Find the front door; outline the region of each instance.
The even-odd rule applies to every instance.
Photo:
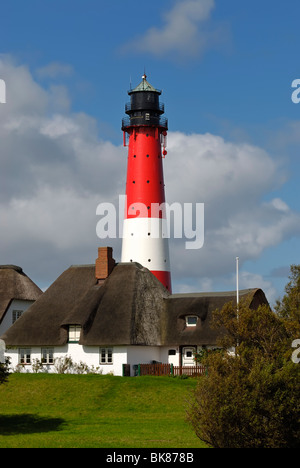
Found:
[[[182,365],[185,366],[191,366],[195,365],[194,358],[194,354],[196,350],[195,347],[183,347],[182,352]]]

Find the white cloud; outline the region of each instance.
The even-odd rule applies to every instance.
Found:
[[[219,203],[222,199],[223,209],[232,209],[232,205],[240,203],[238,195],[241,191],[244,195],[243,200],[244,207],[260,199],[261,195],[274,186],[275,181],[278,177],[278,185],[285,180],[283,175],[279,174],[275,163],[265,150],[252,145],[227,142],[221,137],[209,134],[193,134],[189,135],[179,132],[169,132],[168,147],[170,155],[166,167],[166,171],[170,180],[175,180],[181,173],[180,186],[176,185],[168,187],[169,196],[172,200],[178,197],[179,190],[188,200],[189,198],[208,203]],[[231,203],[229,207],[225,205],[224,200]]]
[[[10,116],[23,115],[36,115],[44,112],[49,104],[49,96],[46,91],[37,84],[32,78],[32,76],[27,66],[16,64],[10,56],[6,56],[0,55],[0,64],[1,78],[5,80],[6,86],[6,102],[5,106],[1,106],[0,119],[0,129]]]
[[[3,237],[17,243],[21,239],[25,240],[29,238],[33,241],[41,241],[54,247],[59,251],[66,249],[75,249],[94,239],[94,233],[95,231],[93,219],[95,215],[95,211],[94,207],[97,206],[98,200],[97,194],[83,194],[76,191],[76,186],[74,189],[61,187],[55,190],[52,186],[40,186],[35,195],[27,198],[12,198],[9,203],[4,205],[0,204],[0,218],[6,220],[1,230]]]
[[[15,64],[12,59],[5,57],[0,62],[0,76],[4,77],[9,91],[7,104],[0,106],[0,223],[1,227],[0,248],[1,263],[15,263],[39,272],[41,281],[51,280],[71,263],[90,263],[89,254],[93,262],[97,246],[102,244],[96,236],[96,207],[102,201],[112,201],[117,198],[123,181],[120,175],[124,176],[126,169],[126,150],[107,141],[99,140],[96,120],[84,113],[71,113],[65,103],[65,93],[58,92],[53,101],[53,89],[46,90],[35,82],[27,66]],[[42,269],[38,260],[39,256],[48,264],[48,268]]]
[[[198,56],[203,54],[206,50],[222,40],[224,41],[224,29],[220,28],[210,27],[210,17],[215,5],[214,0],[176,0],[172,9],[163,14],[164,23],[162,27],[158,27],[154,26],[149,29],[141,36],[130,41],[123,49],[144,53],[150,53],[158,57],[172,57],[178,59]]]
[[[268,300],[271,305],[275,303],[276,299],[278,299],[278,294],[276,291],[270,280],[265,280],[262,276],[258,274],[254,274],[246,271],[242,271],[239,276],[239,285],[240,289],[259,288],[263,290]]]
[[[286,177],[282,170],[266,151],[253,145],[227,142],[221,137],[209,134],[201,135],[197,134],[187,135],[180,132],[170,133],[168,139],[168,154],[165,160],[165,169],[166,195],[169,203],[180,202],[205,203],[205,237],[203,249],[191,251],[184,250],[184,242],[171,241],[171,266],[184,283],[194,284],[194,290],[205,287],[204,279],[208,277],[217,279],[235,269],[235,256],[240,256],[242,266],[244,262],[259,258],[266,249],[277,246],[282,242],[295,236],[300,236],[300,213],[290,209],[284,200],[277,197],[266,203],[265,199],[269,193],[278,188],[285,182]]]
[[[5,78],[9,92],[8,104],[0,106],[0,220],[1,226],[0,253],[1,263],[15,263],[35,271],[43,281],[52,280],[71,263],[88,263],[94,260],[97,246],[109,244],[114,247],[117,262],[120,257],[121,240],[101,240],[96,237],[96,207],[101,202],[117,202],[119,194],[125,193],[126,149],[99,138],[96,120],[84,113],[72,113],[60,102],[59,93],[54,110],[51,106],[52,93],[36,83],[27,67],[15,64],[10,60],[1,60],[0,75]],[[235,256],[240,256],[242,266],[245,261],[258,258],[265,250],[299,234],[300,214],[291,210],[285,201],[278,197],[270,199],[268,194],[285,182],[285,176],[270,155],[261,148],[252,145],[232,143],[212,134],[185,134],[181,132],[170,132],[168,138],[168,155],[164,161],[167,202],[205,203],[205,246],[199,250],[185,250],[185,239],[170,240],[172,275],[180,291],[212,289],[216,279],[233,273]]]

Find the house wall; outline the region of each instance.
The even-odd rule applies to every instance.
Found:
[[[129,346],[127,349],[127,362],[130,366],[130,375],[132,376],[136,375],[137,368],[138,364],[145,364],[150,363],[153,361],[160,361],[160,351],[159,347],[147,346]]]
[[[71,357],[73,362],[78,364],[82,362],[90,368],[97,369],[104,374],[113,373],[114,375],[121,376],[123,375],[123,364],[126,364],[127,360],[127,347],[112,347],[113,351],[113,363],[109,364],[100,364],[100,346],[83,346],[77,343],[69,343],[64,346],[58,347],[53,347],[54,351],[53,355],[54,359],[59,359],[67,356]],[[41,361],[41,353],[42,347],[26,346],[22,347],[7,349],[5,354],[11,358],[11,367],[13,371],[18,368],[19,362],[19,352],[20,348],[26,348],[30,349],[31,363],[35,360]],[[44,365],[45,370],[50,373],[57,372],[55,365]],[[28,364],[23,366],[23,372],[33,372],[32,365]]]
[[[178,346],[170,347],[161,347],[139,346],[129,346],[128,349],[128,363],[131,367],[131,375],[134,375],[135,371],[134,365],[135,367],[139,364],[149,364],[155,361],[160,362],[165,364],[167,363],[172,364],[176,366],[180,366],[180,349]],[[168,354],[171,349],[176,354]]]
[[[69,343],[64,346],[58,347],[54,347],[54,359],[64,358],[66,356],[70,356],[73,362],[78,364],[82,362],[90,368],[98,369],[104,374],[112,374],[118,376],[123,376],[123,364],[130,364],[130,376],[136,375],[138,364],[148,364],[154,361],[172,364],[176,366],[180,365],[180,355],[181,351],[180,347],[130,346],[112,346],[113,352],[113,362],[108,364],[100,364],[100,346],[83,346],[77,343]],[[8,349],[5,356],[10,356],[11,360],[11,367],[14,371],[19,363],[19,347],[14,349]],[[36,359],[41,361],[41,347],[24,347],[25,348],[30,348],[31,352],[31,364]],[[44,365],[45,370],[50,373],[57,372],[55,365]],[[32,372],[32,365],[26,364],[23,369],[24,372]],[[170,349],[174,350],[175,354],[169,354]]]
[[[160,351],[160,362],[165,363],[172,364],[177,367],[180,363],[180,354],[178,345],[173,347],[162,347]],[[169,354],[170,351],[175,352],[175,354]]]
[[[13,322],[13,311],[15,310],[22,311],[23,314],[34,302],[34,301],[19,300],[13,299],[0,325],[0,336],[3,334],[12,326]]]
[[[112,347],[113,351],[113,364],[100,364],[100,346],[83,346],[77,343],[69,343],[61,347],[54,347],[54,359],[64,358],[66,356],[70,356],[73,362],[79,363],[82,362],[86,364],[91,368],[98,368],[104,374],[113,373],[114,375],[123,376],[123,364],[129,364],[131,376],[135,375],[135,367],[139,364],[150,363],[153,361],[168,363],[168,348],[164,348],[148,346],[116,346]],[[19,347],[14,349],[8,349],[5,355],[10,356],[12,369],[16,369],[19,363]],[[24,348],[30,348],[31,352],[31,362],[37,359],[41,362],[41,347],[34,347],[24,346]],[[56,372],[55,365],[45,365],[44,367],[49,372]],[[24,367],[24,372],[32,372],[32,366],[27,363]],[[175,359],[174,365],[178,365],[179,360],[178,356],[170,356]]]

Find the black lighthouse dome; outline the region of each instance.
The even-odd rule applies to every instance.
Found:
[[[164,113],[164,104],[159,102],[159,96],[161,95],[161,91],[153,87],[147,80],[145,73],[142,78],[142,81],[135,89],[128,91],[130,98],[130,102],[125,105],[125,112],[129,117],[123,119],[122,124],[122,130],[124,130],[128,127],[135,126],[158,126],[167,129],[168,125],[167,119],[160,116]]]

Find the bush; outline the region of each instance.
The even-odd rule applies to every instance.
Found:
[[[266,362],[264,358],[258,355],[250,365],[238,356],[216,354],[209,357],[209,368],[208,375],[200,378],[193,402],[189,410],[189,418],[198,437],[215,448],[294,448],[300,445],[299,418],[299,374],[298,367],[289,360],[281,368],[270,362]]]
[[[9,374],[10,358],[6,358],[5,361],[5,363],[0,363],[0,385],[6,383],[8,379]]]
[[[79,363],[73,362],[72,357],[67,355],[60,358],[55,359],[54,366],[56,373],[61,374],[90,374],[88,373],[97,374],[101,374],[102,370],[98,367],[95,368],[94,366],[90,367],[85,363],[81,361]]]
[[[293,318],[276,315],[268,306],[261,306],[256,310],[251,310],[246,302],[240,304],[238,318],[236,306],[231,303],[226,305],[221,311],[216,311],[214,315],[214,325],[226,331],[218,344],[224,349],[219,353],[208,353],[205,362],[209,373],[200,379],[188,411],[188,418],[199,438],[215,448],[295,448],[300,446],[300,407],[299,396],[300,366],[291,361],[292,350],[291,345],[298,327],[294,312]],[[225,350],[231,348],[235,349],[235,355],[229,355]]]

